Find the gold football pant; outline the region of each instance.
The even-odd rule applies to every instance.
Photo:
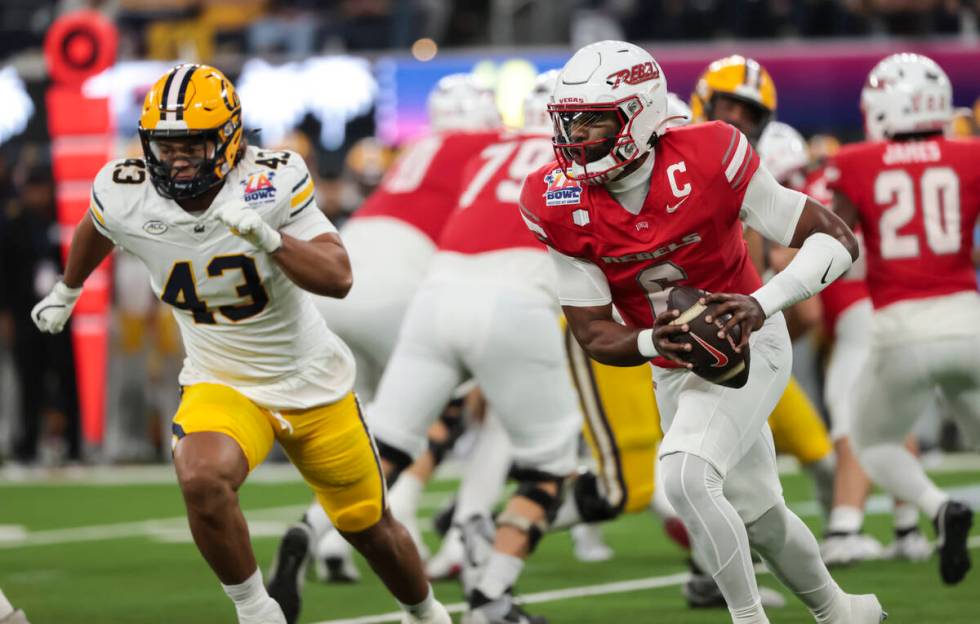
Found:
[[[351,393],[334,403],[307,409],[276,412],[260,407],[233,388],[219,384],[201,383],[184,388],[181,404],[173,421],[174,443],[186,435],[198,432],[218,432],[233,438],[245,454],[250,472],[264,460],[277,440],[315,493],[318,500],[335,526],[341,531],[354,532],[365,530],[379,521],[386,505],[384,480],[373,441],[367,429],[355,395]]]

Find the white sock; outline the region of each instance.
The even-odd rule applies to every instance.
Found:
[[[907,531],[918,526],[919,516],[919,512],[917,508],[912,505],[896,501],[893,513],[893,522],[895,531]]]
[[[388,493],[389,506],[395,518],[403,522],[407,520],[414,521],[417,514],[418,504],[425,486],[423,482],[414,474],[405,470],[400,476]]]
[[[303,516],[303,521],[310,526],[312,535],[310,541],[311,549],[321,541],[322,539],[333,527],[332,523],[324,510],[316,498]]]
[[[844,595],[830,575],[821,558],[818,543],[809,528],[781,502],[748,526],[748,535],[753,548],[763,558],[774,575],[810,609],[818,622],[832,622],[838,600]]]
[[[5,618],[15,611],[12,605],[0,589],[0,619]]]
[[[857,533],[862,529],[864,514],[862,510],[853,506],[843,505],[839,505],[834,507],[831,511],[827,527],[827,533]]]
[[[494,551],[489,558],[480,580],[476,587],[488,598],[492,600],[500,597],[511,587],[515,584],[524,566],[524,559]]]
[[[661,460],[664,488],[667,497],[688,530],[699,566],[714,578],[727,603],[733,618],[739,617],[741,622],[766,622],[751,557],[746,527],[732,504],[723,496],[723,480],[719,472],[705,460],[692,454],[680,452],[668,455]]]
[[[510,443],[497,415],[491,409],[481,427],[476,445],[466,465],[459,490],[454,518],[454,522],[463,522],[475,514],[487,514],[499,500],[504,487],[511,462]]]
[[[261,610],[271,598],[268,594],[263,582],[261,571],[257,568],[254,573],[241,583],[233,585],[222,584],[222,588],[233,602],[240,618],[244,615],[251,615]]]
[[[872,480],[896,498],[914,504],[931,519],[935,518],[941,506],[948,500],[948,496],[935,485],[926,474],[919,460],[902,445],[895,443],[882,443],[860,449],[859,458],[862,466]]]
[[[427,617],[430,613],[435,603],[434,594],[431,585],[428,585],[428,592],[426,598],[422,601],[414,605],[409,605],[399,602],[400,607],[407,613],[417,619],[421,619]]]

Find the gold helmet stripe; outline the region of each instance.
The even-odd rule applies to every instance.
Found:
[[[164,104],[164,119],[172,121],[183,120],[183,101],[192,75],[199,66],[195,64],[180,65],[169,76],[164,88],[161,100]],[[174,88],[175,83],[178,87]]]

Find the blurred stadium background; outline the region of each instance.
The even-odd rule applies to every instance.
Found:
[[[339,226],[378,182],[401,144],[426,130],[426,95],[442,75],[470,70],[494,86],[505,123],[519,124],[522,100],[538,72],[561,66],[576,47],[602,39],[625,39],[646,45],[665,69],[670,89],[686,100],[708,62],[731,53],[749,54],[770,70],[778,90],[778,117],[808,137],[815,163],[838,144],[863,136],[857,97],[867,72],[883,55],[904,50],[928,54],[949,73],[958,107],[957,133],[975,135],[980,107],[980,47],[976,2],[961,0],[629,0],[89,0],[3,0],[0,11],[0,585],[41,622],[173,622],[168,616],[137,614],[133,610],[189,583],[166,587],[170,564],[188,567],[200,593],[186,595],[195,612],[178,620],[213,622],[231,616],[203,563],[185,540],[178,556],[160,546],[147,549],[139,568],[111,567],[131,544],[143,544],[152,531],[131,527],[155,518],[180,516],[182,509],[169,473],[169,422],[177,404],[176,379],[182,352],[173,322],[152,295],[140,263],[120,253],[91,279],[68,333],[43,337],[28,320],[28,312],[57,279],[71,228],[85,210],[91,177],[108,158],[141,155],[135,128],[143,96],[155,79],[177,60],[207,62],[225,71],[238,87],[252,143],[300,151],[316,174],[318,206]],[[652,546],[653,567],[630,549],[648,520],[632,518],[612,530],[610,542],[628,561],[598,573],[619,580],[679,570],[665,540]],[[309,497],[291,468],[281,474],[271,468],[268,480],[286,485],[255,484],[244,505],[281,510],[256,522],[272,522],[274,537]],[[918,433],[929,462],[949,468],[941,453],[959,450],[956,430],[937,413],[923,419]],[[797,342],[796,374],[819,405],[823,339],[818,329]],[[126,526],[88,583],[77,580],[105,551],[99,537],[23,539],[30,531],[57,532],[84,525],[111,527]],[[563,582],[527,581],[531,590],[583,585],[594,572],[562,570],[568,549],[558,537],[549,547],[545,574],[568,575]],[[340,609],[310,607],[318,619],[388,611],[374,582]],[[125,608],[71,610],[114,578],[127,591],[137,577],[143,590],[117,600]],[[902,575],[871,566],[871,577],[847,573],[864,591]],[[80,583],[73,595],[56,604],[41,595],[62,583]],[[667,599],[670,622],[716,620],[694,618]],[[560,621],[603,621],[587,611],[561,613]],[[959,469],[946,483],[970,485],[980,481],[975,465],[972,480]],[[267,561],[274,543],[257,532],[257,551]],[[972,622],[976,616],[950,609],[943,622]],[[792,499],[806,505],[809,494],[798,482],[790,487]],[[122,464],[158,464],[161,469],[113,469]],[[106,481],[129,481],[129,486],[90,485]],[[642,613],[660,613],[645,599]],[[805,621],[800,612],[784,621]]]

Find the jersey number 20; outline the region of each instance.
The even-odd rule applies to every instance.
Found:
[[[242,254],[213,257],[206,267],[208,276],[217,277],[229,270],[241,270],[245,281],[237,287],[237,295],[251,299],[248,303],[217,307],[218,312],[233,322],[240,321],[260,313],[268,303],[269,297],[261,281],[253,258]],[[191,262],[182,261],[175,264],[168,278],[161,297],[163,301],[176,308],[190,311],[196,323],[216,324],[215,316],[205,301],[201,300],[197,294]]]
[[[919,181],[919,192],[926,242],[933,253],[937,255],[955,254],[961,248],[961,217],[959,199],[959,179],[955,171],[948,167],[931,167],[924,170]],[[881,256],[885,259],[909,258],[920,256],[920,239],[914,234],[899,234],[898,231],[912,221],[916,213],[914,181],[907,171],[899,169],[882,171],[875,180],[874,188],[875,200],[881,206],[892,204],[882,213],[879,224],[881,243]]]

